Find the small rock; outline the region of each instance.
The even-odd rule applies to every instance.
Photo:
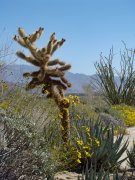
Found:
[[[26,175],[21,175],[23,176],[20,176],[18,180],[25,180],[26,179]]]

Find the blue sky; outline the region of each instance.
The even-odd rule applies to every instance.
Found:
[[[135,0],[0,0],[0,42],[11,42],[14,35],[17,34],[17,27],[23,27],[29,34],[34,32],[40,26],[45,28],[45,31],[42,37],[37,41],[37,46],[41,47],[46,44],[52,32],[56,32],[57,39],[65,38],[67,40],[62,47],[55,53],[53,58],[57,57],[58,58],[72,64],[71,72],[77,73],[90,74],[95,73],[94,63],[99,60],[99,56],[102,51],[103,55],[107,56],[112,45],[116,54],[120,52],[118,51],[123,48],[122,41],[123,39],[129,48],[135,48]],[[22,49],[20,45],[13,41],[12,47],[14,51]],[[117,67],[119,56],[114,60],[114,65]],[[23,60],[18,60],[17,63],[24,63]]]

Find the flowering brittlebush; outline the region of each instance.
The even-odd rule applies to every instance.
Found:
[[[135,126],[135,109],[131,106],[126,105],[122,104],[123,105],[116,105],[111,108],[116,111],[117,112],[118,112],[119,117],[122,119],[127,126]]]
[[[70,96],[67,97],[69,97],[71,104],[76,105],[76,104],[80,104],[80,100],[79,96],[68,95]]]

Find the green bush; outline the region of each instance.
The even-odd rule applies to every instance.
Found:
[[[99,113],[95,112],[95,109],[92,105],[88,104],[83,104],[82,102],[76,105],[77,106],[72,105],[70,108],[70,120],[73,121],[76,119],[87,118],[95,119],[96,120],[98,116],[98,114]]]

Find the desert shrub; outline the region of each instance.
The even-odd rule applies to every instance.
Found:
[[[82,97],[70,95],[68,97],[70,101],[71,104],[70,109],[70,120],[71,122],[76,120],[80,120],[80,122],[83,118],[87,119],[91,119],[96,120],[98,116],[99,112],[97,112],[95,111],[95,107],[89,103],[86,102],[85,104],[82,98]],[[76,98],[78,99],[76,102]]]
[[[123,104],[119,105],[112,106],[112,107],[110,111],[114,116],[118,116],[116,117],[120,119],[125,123],[126,126],[135,126],[135,111],[134,107]]]
[[[89,106],[95,109],[95,111],[99,113],[100,112],[107,112],[109,107],[105,100],[104,99],[97,91],[97,89],[93,89],[93,86],[94,86],[93,83],[95,83],[96,79],[93,77],[91,84],[93,85],[90,85],[89,84],[84,86],[83,88],[84,88],[85,95],[82,99],[82,102],[88,106]]]
[[[8,170],[10,166],[18,177],[21,175],[25,175],[31,179],[35,176],[39,180],[41,175],[42,179],[46,177],[50,179],[56,171],[58,166],[62,162],[59,162],[59,154],[58,152],[59,148],[54,148],[62,143],[61,142],[60,131],[58,115],[58,110],[53,101],[49,100],[44,97],[39,96],[39,94],[34,93],[27,93],[22,89],[24,88],[14,87],[14,89],[8,93],[6,97],[2,101],[0,104],[0,107],[6,110],[8,119],[7,117],[4,123],[6,123],[5,133],[7,134],[6,138],[8,149],[6,153],[2,150],[1,152],[2,160],[5,164],[3,168]],[[3,155],[7,153],[7,156]],[[51,110],[53,106],[53,111]],[[12,148],[14,150],[12,153]]]
[[[99,113],[95,112],[95,108],[93,107],[89,104],[83,104],[81,101],[81,103],[74,106],[74,105],[70,107],[70,119],[71,121],[77,119],[82,119],[84,116],[87,120],[89,118],[93,119],[97,119],[98,115],[98,114]]]
[[[115,139],[114,128],[110,127],[103,124],[100,120],[95,121],[83,119],[82,120],[74,121],[72,123],[71,137],[71,141],[70,148],[64,152],[64,156],[67,167],[72,171],[81,172],[84,166],[88,163],[89,167],[92,165],[92,167],[98,169],[96,170],[101,170],[101,166],[104,170],[115,171],[125,159],[119,160],[119,159],[128,146],[128,142],[127,141],[122,145],[123,136],[125,136],[122,134],[118,135]]]
[[[24,175],[31,179],[34,175],[35,176],[39,179],[41,179],[38,177],[46,178],[46,177],[51,179],[51,178],[56,171],[59,164],[56,154],[54,156],[55,149],[53,144],[55,144],[55,140],[58,138],[54,139],[52,138],[57,136],[55,129],[57,129],[57,123],[55,124],[51,123],[51,125],[46,127],[39,128],[33,120],[33,122],[29,119],[22,115],[13,114],[12,112],[8,112],[8,116],[5,116],[4,122],[5,124],[5,130],[6,136],[7,148],[6,148],[8,152],[2,151],[1,152],[0,156],[2,156],[1,165],[4,169],[6,168],[7,169],[11,167],[17,176],[18,178],[22,175]]]
[[[97,80],[97,84],[98,90],[100,87],[102,95],[104,96],[107,102],[114,105],[123,103],[129,105],[134,105],[135,103],[135,85],[134,80],[135,80],[134,61],[135,53],[134,49],[128,49],[125,44],[125,50],[122,52],[120,52],[120,72],[114,68],[112,63],[113,63],[114,56],[113,49],[110,50],[110,53],[108,57],[104,57],[101,53],[100,60],[100,62],[96,62],[95,67],[97,71],[97,76],[98,76]]]
[[[48,124],[46,123],[49,122],[55,121],[58,115],[58,109],[55,105],[55,103],[51,100],[46,99],[46,98],[39,95],[40,94],[32,93],[28,93],[21,87],[14,87],[14,89],[7,94],[7,95],[0,104],[0,107],[7,109],[9,109],[15,114],[24,116],[29,119],[34,123],[40,128],[43,128],[44,124]],[[52,112],[52,108],[53,106],[53,110]]]

